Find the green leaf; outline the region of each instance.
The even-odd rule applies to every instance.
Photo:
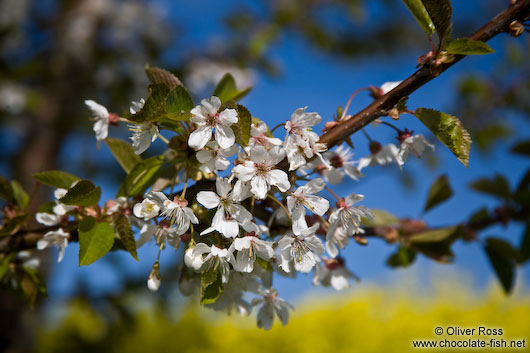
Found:
[[[59,201],[67,205],[86,206],[92,206],[97,204],[100,198],[101,194],[101,189],[99,186],[97,187],[89,180],[81,180],[72,187],[68,191]]]
[[[454,153],[460,162],[462,162],[467,168],[469,161],[469,153],[471,145],[471,141],[470,136],[458,118],[432,109],[422,108],[418,108],[415,114],[418,119],[431,130],[432,133]]]
[[[407,239],[411,243],[425,243],[442,242],[450,239],[450,238],[456,231],[458,227],[446,227],[448,228],[443,228],[432,230],[430,230],[418,233],[413,234]]]
[[[235,80],[230,73],[226,73],[219,82],[216,87],[213,93],[213,96],[217,96],[221,101],[223,103],[229,100],[236,95],[238,91]]]
[[[127,117],[130,121],[139,123],[150,122],[155,120],[165,114],[165,106],[166,98],[170,92],[170,88],[166,84],[162,83],[158,83],[156,84],[152,84],[148,86],[149,95],[145,102],[143,106],[138,112]]]
[[[28,219],[28,215],[26,214],[21,214],[9,219],[6,223],[3,224],[1,229],[0,230],[0,237],[11,235],[16,233],[20,228]]]
[[[510,293],[513,287],[515,274],[515,264],[518,257],[517,250],[513,249],[511,245],[502,239],[490,237],[486,239],[485,251],[496,274],[505,292]]]
[[[530,169],[528,169],[524,175],[520,180],[517,187],[516,191],[518,192],[522,191],[527,190],[530,188]]]
[[[392,267],[407,267],[413,263],[416,257],[416,251],[410,248],[406,247],[400,246],[397,251],[388,258],[386,264]]]
[[[12,180],[10,184],[11,184],[12,189],[14,198],[21,209],[25,209],[29,202],[29,196],[22,187],[18,181],[14,180]]]
[[[153,84],[165,84],[168,88],[173,89],[178,86],[182,86],[181,82],[176,76],[169,72],[163,69],[156,67],[151,67],[148,65],[145,66],[145,71],[149,80]]]
[[[237,101],[241,99],[249,93],[251,89],[250,87],[240,91],[237,88],[236,83],[233,77],[230,73],[226,73],[217,85],[212,95],[218,97],[221,101],[222,104],[230,100]]]
[[[451,31],[451,26],[452,8],[450,0],[422,0],[423,3],[432,21],[433,22],[441,44],[443,43],[445,38],[449,36]]]
[[[394,225],[398,225],[400,222],[398,218],[392,214],[386,211],[377,209],[371,209],[374,216],[374,220],[362,217],[361,222],[362,226],[367,227],[385,226]]]
[[[56,188],[69,189],[72,185],[72,184],[77,181],[81,179],[76,176],[62,171],[55,170],[51,170],[53,171],[49,171],[38,173],[33,175],[33,178],[39,182],[45,185]]]
[[[170,92],[166,100],[166,113],[165,118],[170,120],[185,121],[189,120],[191,115],[190,111],[194,106],[193,101],[190,96],[188,92],[183,86],[178,86]]]
[[[114,241],[114,230],[110,224],[105,222],[98,222],[92,217],[87,217],[82,220],[79,226],[79,266],[87,265],[91,264],[106,254],[112,248]]]
[[[47,294],[46,286],[45,282],[43,278],[35,269],[27,267],[22,267],[17,279],[20,288],[30,307],[33,308],[36,300],[39,295],[46,296]]]
[[[403,1],[413,15],[416,20],[421,27],[428,36],[432,36],[435,31],[435,27],[426,9],[421,0],[403,0]]]
[[[217,259],[214,265],[209,267],[206,271],[202,272],[201,277],[201,284],[200,303],[204,305],[205,304],[210,304],[215,302],[222,292],[223,288],[222,277],[219,271],[219,260]]]
[[[117,197],[122,196],[137,196],[143,194],[144,191],[155,182],[163,166],[164,158],[163,156],[155,156],[142,161],[137,164],[125,179],[118,193]]]
[[[13,202],[14,200],[14,191],[11,184],[6,179],[1,176],[0,177],[0,198],[1,198],[9,202]]]
[[[137,254],[137,249],[133,231],[129,222],[127,218],[124,214],[120,213],[115,213],[113,216],[113,222],[116,230],[122,243],[125,248],[132,256],[135,260],[139,261]]]
[[[449,183],[447,175],[442,175],[436,179],[431,186],[429,191],[424,209],[425,212],[440,204],[447,200],[453,195],[453,191]]]
[[[14,260],[16,256],[16,252],[12,252],[12,253],[0,255],[0,282],[6,274],[8,272],[10,263]]]
[[[142,161],[141,157],[135,153],[131,145],[125,141],[120,139],[112,138],[106,138],[105,141],[114,157],[126,173],[130,173],[136,165]]]
[[[525,141],[518,143],[512,147],[511,151],[514,153],[520,154],[526,156],[530,156],[530,140],[526,140],[528,141]]]
[[[490,215],[487,208],[483,207],[471,215],[468,221],[468,224],[479,224],[489,219]]]
[[[449,43],[445,49],[449,54],[468,55],[480,55],[493,53],[495,52],[486,42],[472,40],[468,38],[457,38]]]
[[[479,179],[475,181],[470,184],[470,188],[476,191],[497,197],[501,199],[506,200],[510,199],[511,195],[510,186],[507,180],[501,175],[497,174],[492,179],[484,178]]]
[[[530,259],[530,223],[527,223],[521,242],[519,250],[520,254],[520,262],[524,262]]]
[[[252,118],[250,113],[247,108],[243,106],[238,104],[237,109],[238,120],[237,124],[231,125],[234,132],[236,141],[239,145],[244,147],[247,146],[251,135],[251,128]]]

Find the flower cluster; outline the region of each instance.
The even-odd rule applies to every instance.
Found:
[[[136,248],[154,240],[161,252],[169,245],[177,250],[184,243],[184,268],[179,282],[182,293],[191,294],[194,288],[200,288],[201,303],[216,310],[233,311],[247,315],[258,305],[258,327],[271,328],[276,315],[285,326],[292,307],[279,297],[272,285],[274,273],[286,276],[313,272],[314,285],[331,286],[337,290],[345,289],[356,276],[347,269],[340,253],[352,237],[360,237],[364,232],[362,225],[363,219],[373,219],[373,214],[367,207],[357,205],[365,196],[357,194],[339,198],[326,184],[340,184],[346,175],[353,180],[363,177],[362,170],[370,166],[394,163],[401,167],[410,153],[419,156],[426,147],[433,148],[423,137],[407,130],[399,132],[400,147],[393,144],[384,146],[370,139],[370,155],[354,161],[351,148],[343,145],[329,151],[312,129],[323,120],[319,114],[299,107],[282,126],[287,131],[283,140],[273,135],[264,121],[241,115],[239,107],[212,96],[188,111],[170,141],[160,133],[165,126],[153,120],[138,121],[120,117],[93,101],[86,101],[96,120],[94,128],[98,142],[106,139],[109,125],[127,120],[132,132],[132,152],[142,155],[157,138],[168,144],[168,150],[161,157],[174,167],[175,173],[169,180],[161,178],[147,186],[142,198],[120,197],[94,213],[108,215],[117,230],[115,214],[124,214],[129,224],[138,229]],[[38,213],[37,220],[46,225],[63,224],[76,209],[56,201],[51,213]],[[61,260],[70,235],[61,227],[54,231],[48,232],[38,244],[39,250],[51,246],[60,246],[59,260]],[[163,272],[157,258],[147,281],[149,290],[158,290],[163,282]],[[142,112],[146,103],[143,99],[130,107],[131,117]],[[246,139],[242,139],[242,127],[250,125]],[[57,190],[56,197],[60,199],[66,190]],[[183,184],[180,191],[175,192],[177,184]],[[331,197],[336,199],[334,205],[329,204]]]

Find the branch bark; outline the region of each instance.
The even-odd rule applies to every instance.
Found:
[[[418,70],[390,92],[383,96],[375,100],[368,106],[322,135],[319,142],[324,143],[330,148],[338,144],[348,137],[379,117],[385,115],[386,111],[391,109],[404,97],[408,96],[437,76],[433,75],[429,67],[425,66]],[[530,16],[530,0],[519,0],[499,14],[477,31],[470,36],[470,39],[485,42],[499,34],[508,30],[510,24],[514,21],[524,21]],[[442,65],[442,73],[466,56],[458,55],[453,62]]]

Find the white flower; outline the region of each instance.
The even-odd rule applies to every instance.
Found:
[[[207,234],[213,231],[217,231],[228,238],[233,238],[237,236],[239,232],[239,223],[243,224],[251,220],[253,216],[243,206],[239,205],[231,193],[232,187],[230,183],[227,179],[219,178],[216,181],[216,188],[217,194],[211,191],[202,191],[197,194],[197,201],[207,208],[210,209],[217,207],[217,211],[212,220],[211,226],[202,232],[201,235]]]
[[[60,188],[59,188],[54,191],[54,196],[56,199],[56,204],[52,209],[55,215],[63,216],[67,213],[75,209],[78,206],[70,205],[66,205],[60,202],[59,200],[67,194],[68,190]],[[71,186],[71,187],[75,185],[76,183],[75,181]]]
[[[397,161],[400,166],[403,165],[409,154],[412,153],[416,154],[419,159],[427,146],[431,148],[434,152],[435,146],[427,141],[424,136],[420,134],[416,135],[411,135],[414,133],[405,129],[405,131],[399,134],[398,138],[401,143],[397,158]]]
[[[58,225],[61,221],[63,216],[54,214],[40,212],[35,215],[36,220],[41,224],[48,226],[53,226]]]
[[[358,169],[354,166],[355,162],[352,160],[353,154],[348,147],[342,145],[335,149],[336,150],[326,152],[323,157],[331,167],[330,168],[325,165],[318,166],[317,169],[330,184],[340,184],[344,178],[344,173],[357,182],[362,175]]]
[[[319,257],[325,250],[324,246],[320,240],[315,234],[316,231],[320,226],[319,222],[314,225],[302,231],[299,235],[286,235],[278,241],[278,245],[281,250],[281,262],[280,267],[286,272],[290,272],[290,263],[294,261],[294,267],[296,271],[306,273],[310,271],[320,259]]]
[[[149,191],[146,195],[146,197],[157,204],[162,212],[161,215],[169,220],[171,226],[176,225],[176,235],[183,235],[189,228],[191,223],[198,224],[198,220],[194,214],[191,208],[187,207],[187,201],[176,199],[173,201],[169,200],[166,195],[160,192]]]
[[[322,197],[314,195],[324,189],[325,185],[322,179],[317,178],[300,187],[287,198],[287,207],[292,216],[293,228],[293,233],[298,234],[303,230],[308,228],[305,218],[305,208],[307,208],[317,215],[322,216],[329,208],[329,201]]]
[[[187,265],[191,264],[195,270],[206,270],[218,267],[221,274],[223,283],[227,283],[230,272],[230,267],[229,262],[234,263],[233,254],[226,249],[222,249],[215,246],[216,245],[209,246],[203,243],[198,243],[191,251],[188,257]]]
[[[259,145],[265,146],[267,148],[274,146],[281,146],[283,143],[283,141],[277,138],[273,137],[268,137],[267,134],[269,132],[267,126],[264,121],[260,121],[251,125],[251,136],[249,140],[248,146],[246,148],[249,152],[252,146]]]
[[[363,232],[360,227],[361,217],[365,217],[373,219],[373,215],[370,210],[363,206],[351,206],[355,203],[364,199],[364,195],[352,194],[342,199],[336,204],[339,208],[332,212],[332,213],[329,217],[330,224],[326,238],[328,238],[330,233],[335,233],[336,227],[340,226],[343,227],[346,234],[351,235]]]
[[[176,249],[178,248],[180,240],[176,227],[170,227],[167,221],[163,221],[158,224],[145,223],[140,229],[140,238],[136,242],[137,249],[146,243],[150,241],[154,236],[156,241],[159,246],[166,243],[166,242],[172,246]]]
[[[143,98],[141,98],[139,102],[133,101],[131,103],[130,109],[130,113],[134,115],[135,114],[142,109],[145,103],[145,99]]]
[[[59,247],[58,262],[61,262],[64,256],[66,247],[68,246],[68,239],[70,234],[66,232],[61,228],[45,233],[42,239],[37,242],[37,249],[42,250],[51,247],[55,246]]]
[[[308,108],[306,107],[296,109],[294,113],[291,116],[291,121],[286,121],[285,128],[287,132],[287,137],[290,135],[297,135],[303,138],[314,138],[316,135],[316,140],[318,140],[318,136],[315,132],[311,131],[311,127],[321,122],[322,118],[318,113],[314,112],[309,113],[304,111]]]
[[[228,282],[225,285],[221,294],[214,303],[205,305],[206,307],[211,308],[217,311],[226,310],[229,315],[235,310],[242,316],[248,316],[251,311],[251,306],[243,297],[246,291],[258,293],[260,286],[258,281],[259,277],[254,274],[231,271]]]
[[[306,164],[306,158],[311,158],[316,155],[321,158],[320,153],[326,150],[326,144],[318,143],[319,137],[316,133],[312,131],[311,127],[319,123],[322,119],[319,114],[314,112],[310,113],[304,112],[307,107],[298,109],[291,115],[291,120],[286,122],[285,127],[287,131],[285,142],[285,146],[288,160],[290,164],[290,170],[295,170]]]
[[[327,233],[325,242],[326,250],[330,256],[334,257],[338,256],[339,251],[338,248],[339,247],[343,249],[349,243],[350,237],[343,227],[337,223],[330,224],[329,228]],[[360,228],[359,233],[361,233],[364,231]]]
[[[241,238],[235,238],[231,246],[229,251],[237,250],[238,252],[235,258],[234,269],[237,271],[249,273],[253,271],[255,259],[258,257],[265,260],[270,260],[274,255],[274,250],[272,247],[272,242],[262,240],[254,233],[249,233],[248,235]]]
[[[157,125],[150,122],[146,122],[138,125],[129,125],[129,130],[134,133],[130,138],[132,141],[132,145],[136,154],[141,154],[147,150],[153,142],[157,139],[159,132]]]
[[[149,275],[148,278],[147,285],[148,289],[152,291],[156,291],[160,288],[161,282],[161,276],[160,276],[158,263],[155,263],[152,270]]]
[[[231,147],[235,142],[235,136],[230,126],[238,122],[237,113],[235,109],[226,109],[220,112],[221,101],[218,97],[214,96],[202,100],[201,104],[191,110],[192,115],[190,121],[197,125],[197,129],[190,134],[188,141],[189,146],[197,150],[202,149],[212,137],[212,130],[215,130],[215,139],[221,148],[225,149]]]
[[[268,192],[273,184],[282,192],[286,191],[291,187],[287,175],[283,170],[275,169],[275,165],[279,163],[284,157],[284,152],[278,147],[273,147],[268,152],[264,146],[257,146],[250,151],[250,160],[242,164],[236,166],[233,171],[237,178],[244,182],[250,181],[251,187],[251,192],[255,195],[257,199],[265,199]]]
[[[381,91],[381,95],[385,95],[386,94],[392,90],[400,84],[401,84],[402,81],[391,81],[389,82],[385,82],[385,83],[381,85],[380,90]]]
[[[99,104],[92,100],[85,100],[85,104],[87,105],[94,115],[95,122],[93,129],[96,135],[97,142],[104,140],[108,136],[109,118],[110,115],[107,109],[103,106]]]
[[[200,170],[206,173],[210,173],[219,171],[226,170],[230,164],[229,160],[226,158],[231,156],[237,152],[237,146],[233,145],[226,149],[221,149],[216,141],[211,141],[206,144],[207,149],[204,149],[197,152],[196,155],[197,160],[201,163]]]
[[[358,162],[357,168],[360,172],[364,168],[368,166],[385,165],[393,161],[397,161],[399,149],[393,144],[389,144],[383,147],[377,142],[370,142],[370,149],[371,153],[369,156],[361,158]]]
[[[350,287],[350,279],[358,280],[358,278],[345,267],[344,260],[340,258],[333,259],[323,258],[321,263],[317,264],[313,279],[313,285],[317,286],[320,285],[327,287],[332,286],[336,290],[342,290]]]
[[[134,215],[139,218],[143,219],[146,221],[155,217],[159,215],[160,209],[159,205],[155,202],[149,199],[150,198],[145,198],[142,202],[134,205],[133,210]]]
[[[271,329],[274,321],[274,314],[276,314],[284,327],[287,324],[289,319],[289,309],[294,310],[294,308],[283,299],[279,298],[276,290],[267,290],[263,292],[263,299],[254,299],[252,302],[252,306],[262,305],[257,314],[257,323],[258,327],[267,330]]]
[[[27,267],[33,269],[37,269],[40,265],[40,261],[38,257],[37,257],[29,251],[19,251],[16,256],[17,260],[22,263],[22,267]]]

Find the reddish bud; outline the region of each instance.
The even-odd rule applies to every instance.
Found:
[[[375,154],[379,153],[382,149],[382,145],[379,142],[375,141],[370,141],[369,147],[371,154]]]

